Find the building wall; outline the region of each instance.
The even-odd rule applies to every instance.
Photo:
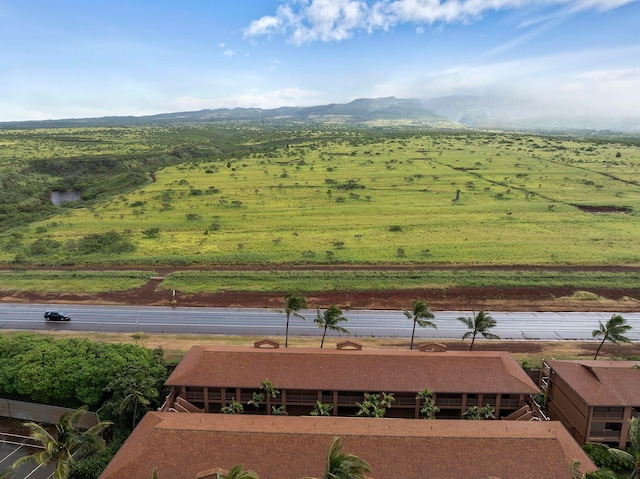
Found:
[[[549,417],[553,420],[557,420],[561,421],[577,441],[581,444],[587,443],[590,410],[586,403],[560,378],[555,374],[549,385],[546,405]]]

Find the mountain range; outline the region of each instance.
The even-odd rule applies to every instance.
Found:
[[[345,104],[332,104],[307,107],[283,107],[272,109],[249,108],[211,109],[188,112],[168,113],[146,116],[116,116],[96,118],[8,122],[0,123],[0,129],[89,126],[119,126],[189,122],[226,123],[253,123],[257,122],[280,123],[304,123],[389,126],[416,126],[453,129],[474,128],[547,132],[577,130],[640,133],[640,116],[631,118],[611,118],[581,115],[568,112],[563,114],[553,113],[549,106],[520,99],[491,96],[447,96],[427,100],[419,99],[402,99],[391,97],[368,99],[358,99]]]

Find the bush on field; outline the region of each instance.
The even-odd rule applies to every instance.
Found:
[[[136,246],[126,237],[116,232],[112,231],[100,234],[90,234],[79,240],[77,244],[78,252],[82,254],[103,253],[121,253],[134,251]]]

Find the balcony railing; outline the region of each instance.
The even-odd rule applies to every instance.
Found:
[[[591,431],[589,438],[590,441],[599,442],[619,442],[621,435],[621,431],[606,430],[602,431]]]
[[[502,398],[501,401],[501,406],[502,408],[509,407],[518,407],[520,404],[520,399],[518,398]]]
[[[439,398],[439,396],[436,400],[436,405],[439,407],[447,407],[458,406],[458,407],[462,405],[462,399],[460,398]]]
[[[594,420],[607,420],[607,422],[614,421],[618,421],[622,422],[624,418],[624,412],[598,412],[594,411],[592,418]]]

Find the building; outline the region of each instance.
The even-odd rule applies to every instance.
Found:
[[[509,353],[501,352],[460,352],[444,351],[436,344],[427,344],[420,350],[363,350],[358,343],[347,341],[338,345],[338,349],[279,348],[275,342],[267,340],[256,343],[256,347],[192,347],[165,383],[173,390],[162,410],[215,413],[238,400],[244,407],[244,413],[270,414],[275,409],[285,410],[289,416],[309,415],[317,401],[332,406],[331,413],[336,416],[352,416],[357,413],[366,393],[394,393],[395,401],[385,416],[403,418],[419,418],[421,405],[416,393],[427,388],[432,392],[436,405],[440,410],[435,417],[439,419],[459,419],[468,407],[489,405],[495,408],[495,418],[507,417],[522,408],[531,394],[536,394],[540,391]],[[248,404],[266,379],[280,392],[275,398],[266,397],[264,403],[256,407]]]
[[[211,479],[216,468],[229,469],[238,463],[256,472],[261,479],[299,479],[303,477],[322,477],[329,445],[334,437],[340,437],[344,452],[352,453],[371,464],[371,478],[435,479],[485,478],[534,479],[572,479],[571,464],[575,461],[580,463],[582,472],[595,470],[593,464],[560,423],[552,422],[423,420],[328,417],[291,417],[248,415],[200,414],[180,414],[164,412],[150,412],[145,416],[101,475],[99,479],[149,479],[155,468],[159,479]]]
[[[606,443],[624,449],[629,439],[628,423],[630,418],[640,416],[640,361],[584,361],[548,360],[543,363],[540,387],[545,394],[545,405],[548,416],[552,419],[561,421],[578,443],[595,442]]]

